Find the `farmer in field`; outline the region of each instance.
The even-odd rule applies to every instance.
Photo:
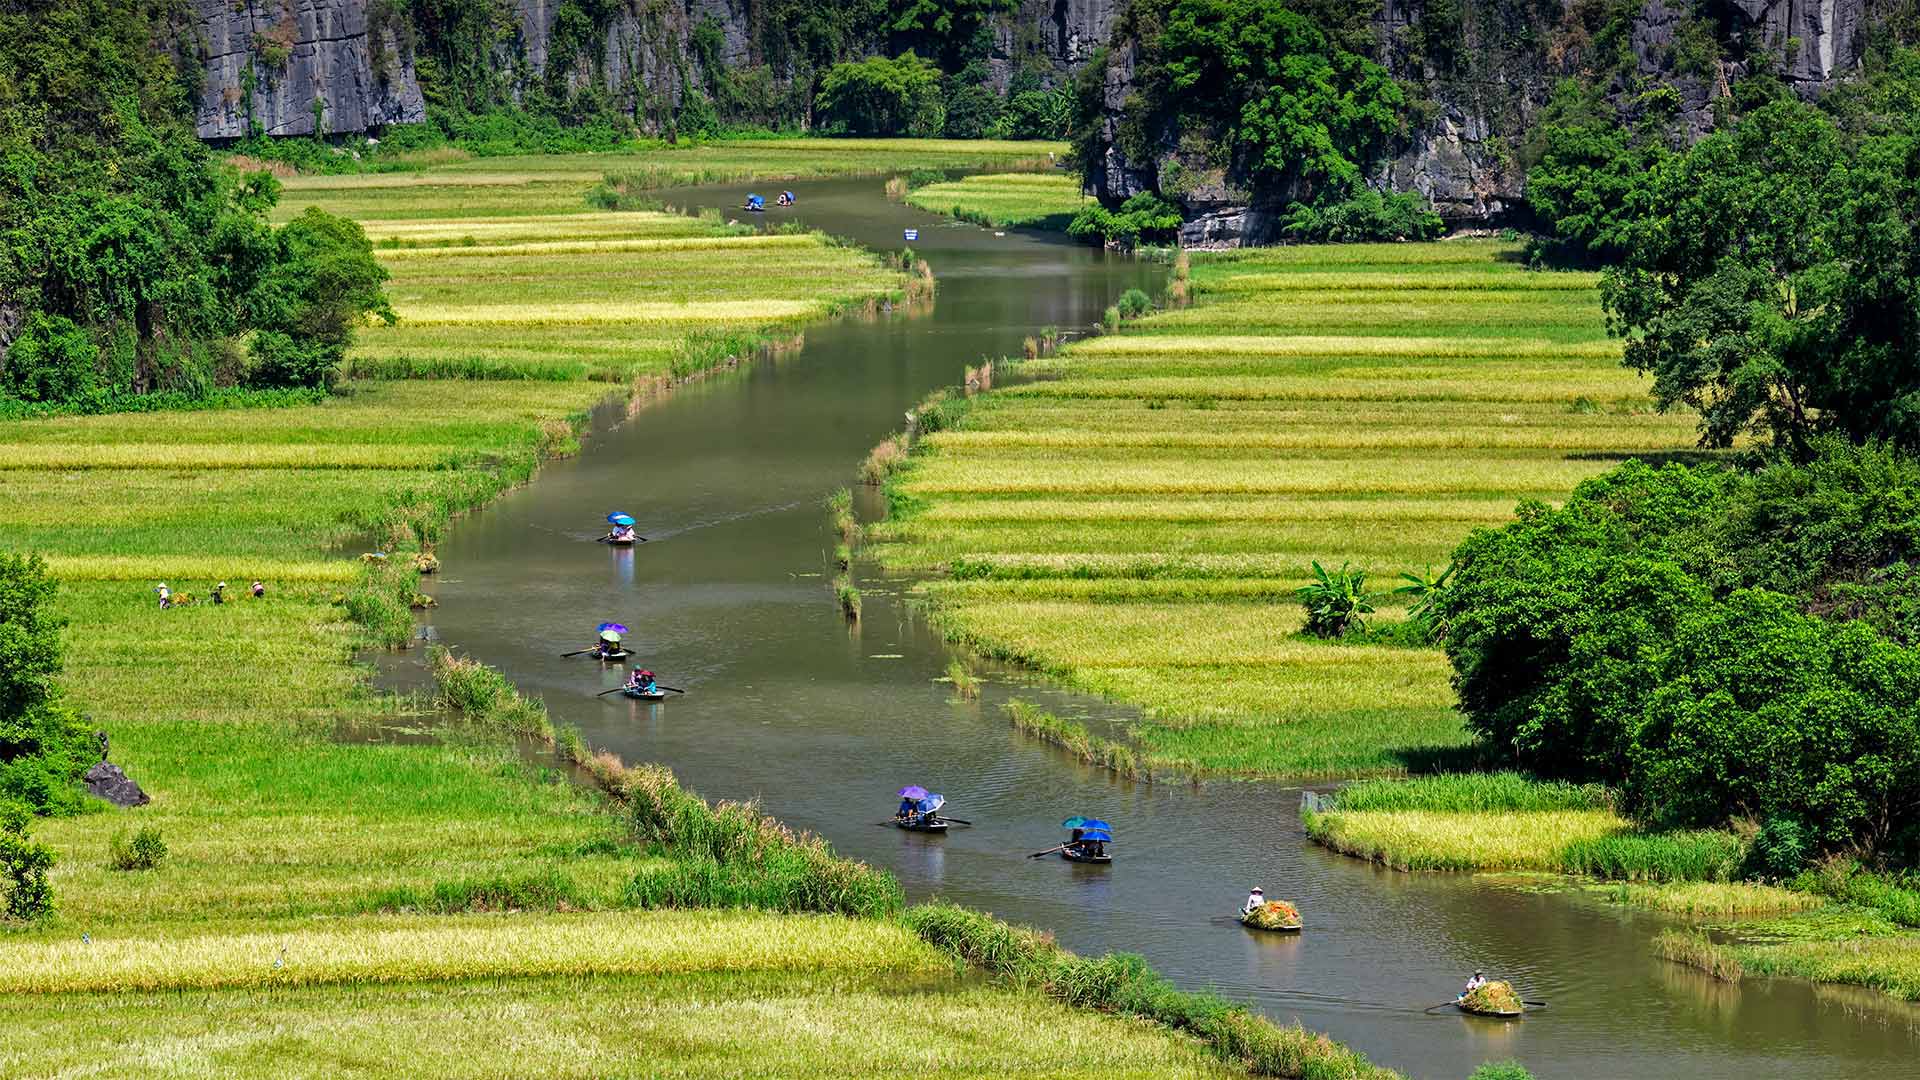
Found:
[[[217,605],[225,604],[224,591],[228,586],[226,582],[221,581],[212,589],[212,602]]]
[[[254,580],[250,587],[250,591],[253,598],[258,599],[264,596],[265,589],[264,585],[260,580]]]
[[[158,607],[163,610],[172,607],[172,594],[167,584],[163,582],[158,585],[156,591],[158,595]]]
[[[1262,887],[1256,886],[1251,889],[1243,907],[1243,914],[1250,914],[1264,906],[1265,900]]]

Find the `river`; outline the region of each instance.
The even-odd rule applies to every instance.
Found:
[[[850,630],[830,591],[832,536],[823,500],[930,389],[959,382],[964,364],[1019,351],[1022,338],[1049,326],[1086,327],[1128,286],[1155,287],[1166,270],[1046,237],[961,226],[884,199],[879,179],[800,183],[798,208],[774,212],[878,249],[898,248],[908,227],[939,279],[932,306],[810,327],[803,348],[683,387],[623,423],[601,425],[578,457],[545,465],[536,481],[455,524],[442,546],[433,633],[504,672],[597,747],[669,765],[687,786],[710,798],[754,799],[783,822],[824,834],[840,852],[896,872],[914,900],[938,896],[1046,929],[1078,952],[1136,951],[1184,988],[1212,990],[1344,1041],[1415,1078],[1463,1078],[1482,1061],[1517,1058],[1542,1077],[1824,1078],[1920,1075],[1920,1011],[1862,992],[1785,981],[1724,984],[1654,958],[1648,943],[1665,922],[1532,881],[1395,873],[1328,853],[1303,838],[1296,789],[1258,783],[1138,784],[1117,780],[1011,731],[1000,706],[1016,695],[1097,720],[1120,710],[990,667],[981,701],[959,704],[940,678],[953,654],[901,600],[906,586],[856,564],[865,616]],[[621,676],[558,653],[583,645],[603,618],[630,625],[629,644],[664,683],[689,691],[658,706],[592,696]],[[1421,1009],[1449,997],[1476,965],[1551,1006],[1506,1024]],[[1116,862],[1103,869],[1026,856],[1053,843],[1068,814],[1105,817],[1117,827]],[[935,838],[880,827],[908,782],[947,794],[949,811],[978,825]],[[1224,917],[1254,884],[1299,904],[1310,929],[1295,938],[1251,933]],[[650,542],[622,552],[592,542],[612,509],[632,512]],[[739,206],[746,187],[707,187],[670,194],[677,205]]]

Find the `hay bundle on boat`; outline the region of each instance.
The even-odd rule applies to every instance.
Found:
[[[1241,917],[1244,924],[1257,929],[1281,931],[1301,929],[1303,924],[1298,909],[1291,903],[1279,900],[1271,900]]]
[[[1459,1007],[1465,1011],[1484,1015],[1505,1016],[1516,1016],[1524,1011],[1523,1001],[1509,982],[1498,980],[1489,980],[1461,997],[1458,1002]]]

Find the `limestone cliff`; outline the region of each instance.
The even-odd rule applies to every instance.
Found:
[[[195,0],[198,39],[184,43],[205,65],[196,121],[200,137],[211,140],[236,140],[255,130],[271,135],[309,135],[317,114],[328,133],[362,132],[426,118],[417,53],[432,53],[426,30],[412,26],[396,0]],[[766,61],[755,49],[753,0],[619,0],[603,25],[593,27],[587,48],[558,51],[565,0],[502,0],[492,36],[490,66],[510,97],[555,79],[570,92],[592,87],[647,126],[651,103],[678,101],[683,77],[698,86],[701,74],[691,59],[692,29],[709,21],[720,30],[719,62],[732,70]],[[1003,90],[1019,63],[1039,58],[1064,78],[1105,41],[1121,0],[1023,0],[1019,13],[995,22],[988,65],[992,81]],[[853,43],[856,54],[882,51],[883,42]]]

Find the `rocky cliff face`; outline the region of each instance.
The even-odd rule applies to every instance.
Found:
[[[308,135],[314,131],[316,100],[327,133],[361,132],[425,119],[425,105],[413,55],[399,26],[382,24],[377,0],[196,0],[198,41],[187,43],[206,67],[196,124],[202,139],[229,140],[244,137],[253,125],[268,135]],[[721,63],[733,69],[753,63],[751,0],[628,0],[607,24],[599,49],[566,61],[565,81],[574,90],[596,83],[624,110],[639,114],[642,97],[677,100],[682,71],[691,66],[688,42],[692,28],[711,18],[721,31]],[[1022,58],[1040,56],[1065,77],[1105,41],[1122,0],[1023,0],[1019,12],[995,23],[989,69],[997,88],[1004,89]],[[509,0],[510,27],[494,50],[497,69],[520,82],[542,77],[548,70],[562,0]]]
[[[426,111],[410,55],[403,57],[392,32],[370,34],[365,0],[196,0],[198,42],[192,43],[206,68],[195,123],[201,138],[223,140],[244,137],[253,125],[268,135],[306,135],[314,132],[316,119],[330,132],[359,132],[389,124],[424,121]]]
[[[1371,179],[1381,189],[1421,192],[1452,225],[1497,225],[1520,212],[1524,175],[1517,157],[1554,84],[1567,75],[1593,72],[1611,62],[1594,42],[1593,28],[1582,23],[1596,6],[1567,0],[1546,4],[1524,0],[1457,0],[1458,26],[1448,28],[1449,49],[1422,48],[1432,0],[1385,0],[1374,21],[1378,59],[1397,77],[1421,89],[1429,114]],[[1695,138],[1712,129],[1714,101],[1745,73],[1745,63],[1721,58],[1740,50],[1701,47],[1701,42],[1739,43],[1777,58],[1776,71],[1795,89],[1809,96],[1859,69],[1863,44],[1875,16],[1873,0],[1729,0],[1717,6],[1718,22],[1705,20],[1691,0],[1644,0],[1624,29],[1632,67],[1616,72],[1624,101],[1631,78],[1638,75],[1672,88],[1679,97],[1679,120]],[[1193,173],[1178,151],[1178,132],[1164,132],[1153,160],[1135,162],[1116,143],[1120,114],[1132,86],[1134,50],[1130,42],[1115,42],[1106,77],[1103,153],[1093,192],[1111,203],[1150,189],[1168,193],[1167,172]],[[1270,242],[1277,213],[1290,193],[1235,190],[1232,177],[1206,177],[1194,190],[1174,192],[1192,217],[1182,234],[1183,243],[1221,247]]]

